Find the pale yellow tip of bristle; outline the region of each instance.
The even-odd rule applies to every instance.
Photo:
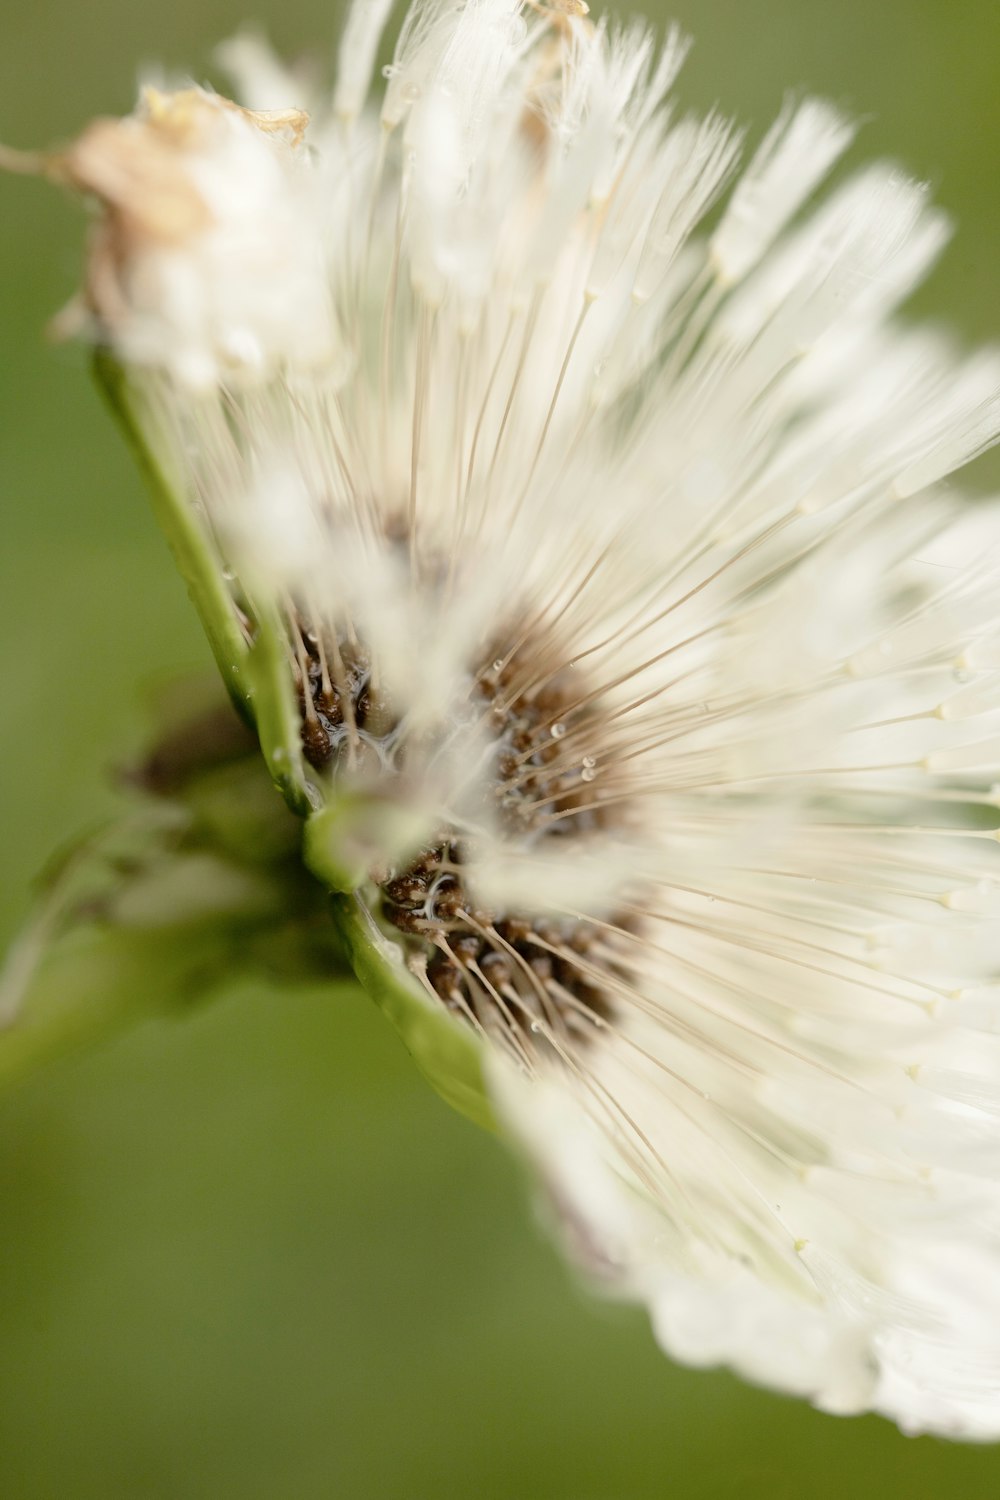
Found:
[[[20,175],[37,176],[46,175],[50,166],[50,158],[44,153],[20,151],[0,144],[0,171]]]
[[[91,323],[91,315],[82,296],[74,296],[47,323],[44,330],[46,341],[55,344],[69,342],[85,334]]]
[[[554,18],[564,19],[581,18],[588,16],[590,8],[585,0],[528,0],[528,4],[539,13]]]
[[[150,84],[143,84],[140,89],[140,101],[152,119],[161,118],[168,112],[168,96],[160,89]]]

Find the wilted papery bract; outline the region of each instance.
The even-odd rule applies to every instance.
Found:
[[[665,1350],[694,1364],[720,1363],[835,1412],[883,1411],[909,1430],[1000,1437],[1000,796],[1000,519],[993,503],[964,500],[942,481],[997,436],[1000,357],[961,354],[944,333],[894,321],[948,239],[947,221],[894,164],[874,164],[811,201],[854,131],[825,101],[789,99],[756,153],[723,116],[685,117],[668,98],[687,46],[679,35],[506,0],[420,0],[405,19],[384,90],[370,89],[387,4],[354,0],[329,101],[244,35],[224,50],[245,109],[201,89],[146,93],[130,120],[97,122],[58,161],[58,171],[103,204],[76,318],[124,365],[149,446],[182,477],[192,518],[211,541],[235,637],[250,649],[278,631],[290,711],[301,723],[303,800],[323,817],[320,851],[403,954],[413,990],[481,1047],[495,1110],[536,1164],[556,1231],[597,1285],[645,1303]]]

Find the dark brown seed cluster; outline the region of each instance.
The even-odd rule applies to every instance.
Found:
[[[544,824],[546,837],[573,837],[601,826],[600,809],[595,809],[593,790],[594,767],[592,758],[568,756],[563,745],[569,713],[580,696],[580,684],[569,669],[559,674],[534,691],[516,692],[520,663],[517,655],[508,662],[500,658],[476,683],[478,697],[493,704],[493,725],[499,747],[497,790],[502,813],[515,831],[536,830]],[[578,712],[575,727],[580,728]]]
[[[427,851],[404,872],[383,885],[384,915],[399,930],[433,945],[426,967],[427,982],[449,1010],[490,1030],[497,1020],[520,1031],[587,1031],[610,1011],[606,993],[588,976],[596,932],[591,924],[487,912],[471,907],[461,877],[461,848],[454,841]]]
[[[426,958],[426,982],[449,1010],[488,1031],[502,1030],[527,1038],[590,1034],[612,1010],[607,989],[596,977],[598,928],[577,919],[556,920],[476,908],[462,873],[467,856],[460,840],[446,834],[402,871],[395,871],[381,884],[383,917]],[[525,675],[516,656],[495,659],[471,687],[470,708],[478,714],[489,712],[498,747],[495,792],[502,819],[515,834],[539,840],[569,839],[602,826],[601,809],[594,807],[592,761],[567,756],[563,744],[568,714],[580,700],[580,685],[570,672],[549,680],[536,691],[517,691]],[[320,771],[333,766],[352,729],[391,761],[396,723],[372,687],[368,663],[361,651],[340,652],[340,689],[326,684],[317,643],[307,634],[303,638],[306,671],[299,686],[304,754]]]
[[[309,763],[321,771],[332,764],[353,729],[382,739],[394,726],[388,718],[383,703],[372,687],[370,666],[364,653],[358,649],[341,650],[338,675],[344,686],[340,688],[324,678],[323,663],[317,638],[305,632],[303,638],[305,671],[298,684],[304,754]]]

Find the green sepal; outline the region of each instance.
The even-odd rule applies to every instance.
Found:
[[[387,796],[368,793],[362,788],[347,787],[337,792],[324,807],[309,818],[304,834],[304,855],[307,865],[333,891],[348,894],[363,886],[374,870],[398,866],[418,852],[428,833],[425,814]]]
[[[497,1124],[484,1085],[481,1050],[469,1031],[426,997],[413,977],[407,972],[399,946],[382,932],[361,894],[334,896],[333,903],[337,924],[347,957],[362,985],[397,1030],[419,1069],[446,1103],[481,1127],[494,1132]]]
[[[294,696],[286,646],[279,623],[272,610],[266,609],[258,613],[257,630],[249,652],[247,671],[253,714],[262,753],[272,778],[290,808],[302,817],[309,815],[314,803],[309,794],[302,748],[300,719]]]
[[[203,626],[230,697],[243,717],[250,712],[250,688],[244,671],[249,647],[211,542],[194,512],[183,478],[176,471],[165,435],[158,432],[157,419],[135,384],[109,350],[97,348],[93,364],[97,385],[104,395],[147,484],[157,522],[162,529]]]
[[[333,909],[346,956],[363,987],[395,1027],[422,1073],[446,1102],[481,1127],[496,1128],[484,1085],[479,1044],[468,1029],[427,996],[405,965],[401,948],[379,926],[363,893],[371,869],[386,858],[418,845],[426,830],[403,805],[359,792],[344,792],[307,821],[303,841],[304,860],[316,877],[333,892]]]
[[[283,631],[275,610],[255,599],[252,637],[238,617],[222,565],[208,533],[195,512],[182,475],[177,472],[166,437],[159,430],[157,417],[141,388],[107,350],[97,350],[94,360],[95,375],[147,482],[157,520],[164,533],[195,606],[228,691],[243,719],[255,726],[268,770],[289,806],[302,817],[312,809],[302,752],[299,720]]]

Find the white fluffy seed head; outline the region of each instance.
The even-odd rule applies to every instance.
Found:
[[[840,112],[817,100],[787,106],[740,178],[741,133],[722,117],[670,120],[668,92],[686,44],[586,20],[578,7],[520,9],[509,0],[419,0],[406,17],[381,100],[363,106],[385,8],[355,0],[344,34],[332,104],[312,101],[314,149],[207,94],[177,96],[76,144],[69,173],[105,204],[87,285],[93,330],[135,371],[229,573],[240,620],[283,619],[316,802],[333,804],[352,786],[406,808],[420,848],[372,847],[370,894],[427,992],[482,1043],[498,1108],[537,1165],[568,1249],[603,1287],[645,1301],[664,1347],[693,1364],[721,1363],[838,1412],[877,1408],[912,1430],[1000,1437],[1000,1164],[998,1135],[1000,529],[992,501],[965,506],[938,481],[997,437],[996,356],[964,357],[939,333],[902,331],[891,319],[948,237],[945,220],[895,167],[867,168],[813,208],[808,201],[853,134]],[[244,49],[235,59],[257,96],[285,109],[282,78]],[[732,183],[707,242],[698,226]]]

